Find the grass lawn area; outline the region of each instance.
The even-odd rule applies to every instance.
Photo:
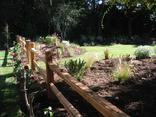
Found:
[[[90,58],[93,58],[97,60],[105,59],[104,58],[104,53],[105,49],[108,49],[109,51],[110,57],[118,57],[124,55],[130,54],[132,57],[136,48],[136,45],[128,45],[116,44],[114,45],[98,46],[82,46],[82,48],[85,48],[87,52],[85,54],[69,58],[68,58],[61,60],[61,64],[65,63],[64,62],[64,61],[68,61],[70,59],[79,59],[79,58],[84,60],[87,61],[89,57]]]
[[[60,64],[64,64],[65,61],[69,61],[71,59],[79,59],[79,58],[84,60],[87,61],[91,59],[89,58],[94,58],[95,60],[99,60],[104,59],[104,50],[107,48],[109,51],[110,57],[115,58],[113,57],[118,57],[129,54],[132,56],[134,56],[134,51],[136,50],[137,46],[138,45],[127,45],[119,44],[115,44],[113,45],[97,46],[82,46],[82,48],[85,48],[87,52],[82,55],[78,55],[73,57],[63,59],[59,61]],[[45,66],[44,62],[41,62],[39,61],[40,66],[43,68],[45,68]],[[156,45],[152,45],[153,48],[156,48]]]
[[[0,53],[0,57],[4,57],[5,53],[5,51],[1,50]]]
[[[7,66],[5,67],[0,67],[0,112],[0,117],[21,117],[20,107],[19,109],[18,105],[18,94],[16,85],[17,81],[16,83],[16,78],[13,77],[13,70],[12,66]],[[2,59],[4,56],[4,51],[0,51],[0,58],[1,56],[0,62],[0,66],[1,66],[1,63],[3,63],[3,59]]]

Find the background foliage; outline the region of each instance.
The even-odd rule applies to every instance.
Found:
[[[1,49],[4,48],[4,43],[9,34],[9,40],[10,44],[15,39],[15,35],[18,34],[35,40],[39,36],[45,36],[50,35],[56,32],[64,39],[69,40],[73,42],[77,42],[81,44],[88,43],[96,44],[116,43],[136,43],[140,44],[149,43],[154,43],[156,35],[156,2],[153,0],[111,0],[107,1],[103,0],[10,0],[0,0],[0,31]],[[7,25],[9,28],[9,32],[5,31]],[[100,27],[103,26],[103,28]]]

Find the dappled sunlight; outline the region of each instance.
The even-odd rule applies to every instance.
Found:
[[[19,113],[21,113],[19,108],[18,105],[18,95],[16,83],[17,83],[15,77],[13,77],[13,69],[12,65],[7,65],[4,67],[0,67],[0,103],[1,107],[2,107],[4,108],[0,108],[0,117],[16,117],[22,115]],[[0,57],[3,58],[3,54],[4,53],[0,52]],[[3,62],[3,59],[0,60],[0,66]]]

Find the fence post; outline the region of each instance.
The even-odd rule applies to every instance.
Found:
[[[30,43],[31,41],[30,40],[26,40],[26,52],[27,56],[28,64],[30,63]]]
[[[48,63],[51,62],[52,62],[52,56],[50,51],[46,51],[45,53],[45,57],[46,63],[45,61],[46,65],[46,71],[47,77],[46,78],[46,82],[48,86],[47,85],[48,91],[48,98],[51,98],[52,94],[51,96],[50,85],[49,87],[50,83],[50,82],[54,83],[54,75],[53,71],[50,70]]]
[[[25,39],[25,37],[23,37],[22,40],[24,42],[26,42]],[[24,46],[27,46],[23,43],[22,47],[23,45],[23,48],[27,48]]]
[[[32,42],[30,44],[30,52],[31,56],[29,57],[31,57],[30,62],[31,60],[31,69],[34,70],[35,70],[35,66],[34,62],[35,58],[35,54],[32,50],[32,48],[35,48],[35,44],[36,43]]]

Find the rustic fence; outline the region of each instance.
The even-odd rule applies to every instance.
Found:
[[[42,73],[45,78],[44,79],[47,85],[48,92],[48,96],[50,96],[51,92],[52,91],[65,108],[70,115],[72,117],[82,117],[82,116],[78,110],[69,102],[57,88],[54,83],[54,73],[56,73],[61,78],[73,89],[80,95],[88,102],[98,111],[104,116],[107,117],[129,117],[129,115],[128,115],[106,100],[102,98],[99,96],[85,85],[78,81],[69,74],[70,73],[65,72],[61,72],[60,67],[53,63],[53,59],[54,51],[50,49],[45,52],[45,57],[46,71],[40,68],[36,61],[37,50],[35,48],[35,43],[30,41],[31,40],[25,40],[25,38],[20,36],[17,36],[17,42],[20,44],[23,51],[26,55],[27,60],[30,65],[31,65],[31,69],[34,71],[37,69]]]

